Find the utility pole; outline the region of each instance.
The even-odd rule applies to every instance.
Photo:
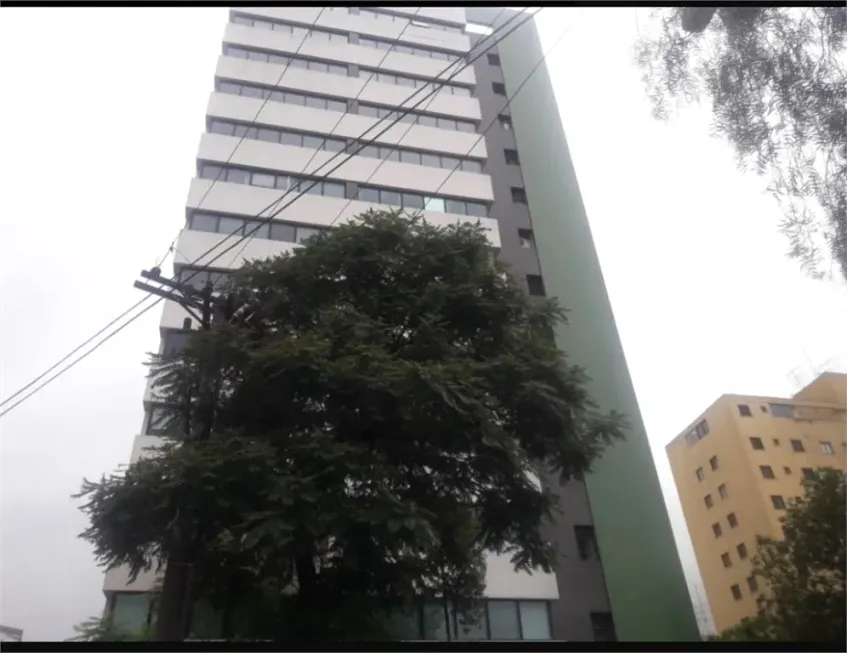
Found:
[[[192,599],[193,564],[197,534],[193,532],[188,515],[180,513],[178,508],[176,523],[168,537],[165,573],[159,602],[154,639],[158,641],[182,641],[188,634]],[[222,305],[221,298],[213,296],[213,286],[209,283],[202,290],[162,277],[160,268],[140,272],[143,278],[158,283],[160,287],[139,281],[134,282],[135,287],[179,303],[206,331],[212,327],[213,307]],[[187,437],[206,442],[211,436],[214,418],[216,398],[214,375],[216,371],[208,369],[200,371],[199,421],[198,428],[192,430],[190,420],[186,420]],[[233,305],[231,296],[225,302],[230,309]],[[190,328],[190,319],[186,319],[185,328]]]

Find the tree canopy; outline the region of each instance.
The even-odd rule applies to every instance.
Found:
[[[758,600],[758,615],[747,620],[722,635],[721,639],[740,641],[785,641],[841,643],[843,648],[847,634],[847,599],[845,541],[847,534],[847,498],[844,473],[836,470],[820,469],[816,479],[806,482],[806,494],[788,507],[783,523],[784,539],[758,538],[757,554],[753,560],[754,576],[759,580],[762,591]]]
[[[847,280],[847,152],[847,8],[843,6],[779,7],[662,8],[655,11],[652,27],[636,44],[636,56],[657,118],[668,118],[668,106],[681,100],[689,102],[705,98],[711,103],[714,133],[732,145],[740,164],[770,178],[769,188],[785,212],[781,227],[790,242],[789,252],[812,276],[829,276],[832,266]]]
[[[550,570],[556,551],[541,537],[541,526],[557,509],[555,492],[533,476],[546,469],[564,482],[587,471],[595,457],[626,428],[621,415],[599,413],[587,392],[585,371],[569,363],[552,340],[552,329],[566,315],[554,300],[528,296],[493,257],[483,228],[465,223],[440,229],[415,216],[369,212],[357,221],[315,236],[292,254],[248,264],[234,275],[229,292],[243,311],[205,331],[192,333],[184,349],[150,361],[155,390],[168,402],[170,436],[154,455],[95,482],[84,481],[81,493],[91,526],[81,535],[92,544],[102,566],[127,565],[134,574],[158,565],[166,550],[169,530],[180,519],[197,534],[193,580],[195,591],[224,613],[224,636],[330,639],[388,638],[387,614],[397,615],[418,600],[448,600],[457,612],[471,616],[484,588],[484,553],[492,550],[510,555],[517,570]],[[197,439],[200,387],[211,378],[215,387],[214,426],[208,440]]]

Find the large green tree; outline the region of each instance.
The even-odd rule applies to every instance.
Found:
[[[769,188],[784,211],[781,229],[790,242],[789,254],[814,276],[829,276],[833,267],[847,280],[847,75],[847,7],[841,6],[797,7],[706,7],[662,8],[655,11],[651,24],[636,44],[636,55],[657,118],[665,119],[674,103],[705,99],[711,106],[714,133],[732,145],[740,165],[770,177]],[[704,190],[711,182],[701,179]]]
[[[564,482],[583,473],[625,426],[620,415],[598,413],[586,389],[586,373],[569,363],[552,341],[552,329],[565,315],[553,300],[528,296],[493,257],[483,228],[466,224],[437,229],[419,217],[373,212],[315,237],[291,255],[251,263],[236,274],[229,290],[239,313],[205,332],[194,332],[185,348],[167,357],[153,357],[152,370],[156,390],[169,401],[172,436],[154,456],[81,488],[91,525],[83,534],[104,566],[128,565],[134,574],[159,564],[170,544],[175,524],[193,535],[192,582],[195,597],[204,596],[223,613],[225,637],[359,639],[390,636],[385,614],[398,614],[423,599],[471,617],[484,588],[484,553],[489,550],[509,554],[517,570],[549,570],[556,552],[541,536],[541,526],[557,509],[556,495],[532,475],[547,470]],[[214,389],[214,427],[208,440],[196,437],[207,390]]]
[[[845,492],[845,475],[836,469],[819,470],[816,480],[806,481],[806,494],[788,507],[783,523],[784,539],[759,538],[757,552],[753,560],[754,573],[763,591],[758,600],[758,615],[747,620],[722,635],[722,640],[761,641],[839,642],[843,648],[847,631],[847,599],[845,541],[847,533],[847,496]]]

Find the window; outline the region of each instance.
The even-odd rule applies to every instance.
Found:
[[[774,473],[771,467],[766,465],[759,466],[762,477],[766,479],[774,479],[775,477]]]
[[[613,642],[617,641],[616,632],[612,614],[603,612],[601,613],[591,613],[590,616],[594,638],[594,641],[605,642]]]
[[[749,406],[745,404],[739,404],[738,406],[739,414],[743,417],[751,417],[752,413]]]
[[[821,450],[824,455],[834,455],[835,451],[831,443],[829,442],[821,442],[820,444]]]
[[[521,248],[529,248],[531,249],[535,247],[533,234],[532,230],[526,229],[518,229],[518,234]]]
[[[723,553],[721,556],[722,563],[725,568],[728,568],[732,566],[732,563],[731,558],[729,553]]]
[[[704,480],[705,476],[703,468],[698,468],[695,473],[696,473],[697,480],[702,482]]]
[[[504,155],[506,163],[512,165],[520,165],[519,156],[517,151],[512,149],[504,149]]]
[[[777,438],[773,438],[772,441],[773,445],[776,446],[780,446],[780,440]]]
[[[515,601],[498,600],[492,600],[488,602],[488,610],[491,639],[511,640],[520,638],[520,632],[519,617],[517,609],[517,605]]]
[[[783,469],[784,474],[787,475],[791,475],[792,473],[791,468],[786,466],[784,466]]]
[[[739,585],[735,584],[733,585],[732,585],[730,589],[733,597],[736,601],[741,600],[742,596],[742,593],[740,588]]]
[[[545,291],[542,277],[538,275],[526,275],[528,289],[529,295],[540,296],[545,296]]]
[[[736,516],[735,513],[729,513],[727,516],[727,520],[730,527],[734,528],[738,526],[738,521]]]
[[[791,446],[794,452],[805,452],[804,446],[801,440],[795,440],[790,440]]]
[[[714,523],[712,526],[713,533],[715,538],[718,538],[722,536],[722,531],[721,527],[719,523]]]
[[[770,412],[773,417],[780,418],[794,418],[794,406],[787,404],[769,404]]]
[[[725,484],[721,484],[718,488],[719,496],[723,499],[729,498],[728,497],[728,492],[727,488]]]
[[[740,559],[746,559],[748,556],[747,546],[743,543],[737,544],[737,552]]]
[[[173,415],[168,412],[164,406],[156,406],[151,407],[147,424],[146,433],[150,435],[164,435],[174,431],[175,427]]]
[[[704,498],[704,503],[707,508],[710,509],[713,507],[713,500],[711,495],[707,494]]]
[[[709,432],[709,428],[707,420],[701,420],[695,427],[694,432],[698,440],[706,436]]]
[[[519,610],[522,639],[527,640],[547,640],[551,639],[551,633],[548,606],[546,602],[542,601],[520,601],[518,604]]]
[[[752,448],[755,450],[764,450],[764,447],[762,439],[757,437],[751,437],[749,438]]]
[[[494,66],[501,66],[499,55],[490,52],[487,56],[488,64]]]
[[[115,594],[112,612],[112,621],[117,628],[135,631],[142,629],[150,624],[152,609],[151,593],[135,593],[121,592]]]
[[[508,131],[512,131],[513,127],[511,119],[509,115],[500,114],[502,115],[498,115],[498,121],[501,128]]]
[[[746,579],[747,581],[748,587],[751,593],[754,593],[758,591],[758,585],[756,577],[752,575]]]
[[[810,468],[802,468],[802,473],[805,481],[812,481],[816,479],[816,474],[814,470]]]
[[[718,459],[715,455],[709,459],[709,461],[710,467],[713,471],[718,469],[719,468]]]
[[[581,560],[598,560],[600,559],[594,526],[582,525],[575,525],[574,528],[577,545]]]
[[[785,510],[786,506],[785,502],[782,496],[778,495],[771,495],[771,499],[773,507],[778,510]]]
[[[526,194],[525,189],[517,187],[511,187],[511,193],[512,201],[515,203],[527,204],[527,198]]]
[[[492,85],[492,89],[494,94],[504,96],[506,95],[505,84],[493,82]]]

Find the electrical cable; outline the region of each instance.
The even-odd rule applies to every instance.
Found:
[[[156,300],[108,335],[102,340],[89,350],[84,353],[81,357],[75,360],[56,374],[51,377],[44,383],[2,412],[0,412],[0,418],[24,401],[35,394],[47,385],[73,367],[96,350],[115,335],[128,326],[132,322],[146,312],[161,302],[163,298],[158,298]],[[450,77],[439,84],[435,82],[431,84],[434,88],[428,97],[424,98],[415,106],[407,108],[405,111],[399,112],[398,118],[382,132],[375,137],[376,139],[383,134],[389,129],[399,122],[402,118],[428,98],[433,96],[439,91],[441,87],[462,71],[474,63],[479,58],[503,39],[524,24],[528,19],[533,17],[536,14],[530,14],[518,25],[511,29],[508,33],[503,36],[498,38],[495,42],[487,46],[481,53],[471,60]],[[113,324],[142,303],[149,298],[149,296],[134,305],[120,316],[114,320],[108,325],[69,354],[36,379],[10,397],[3,401],[0,406],[4,405],[14,397],[19,395],[25,389],[32,386],[39,379],[43,377],[80,349]],[[249,236],[261,227],[261,223],[249,234],[244,235],[241,239],[219,254],[208,264],[203,268],[196,270],[189,280],[195,275],[200,272],[205,268],[207,269],[210,264],[232,249]],[[323,179],[318,179],[310,186],[301,192],[290,202],[278,210],[267,219],[269,221],[305,194],[315,185]],[[348,160],[356,154],[350,154],[347,158],[338,165],[323,176],[325,178]],[[497,29],[505,29],[507,24],[526,12],[523,10]],[[204,256],[215,249],[214,247],[206,253],[195,259],[194,264]],[[379,124],[380,120],[365,132],[365,134]],[[404,103],[418,92],[427,87],[421,87],[417,92],[405,100]],[[493,36],[497,30],[486,36],[486,38]],[[452,62],[445,70],[449,70],[455,62]],[[223,243],[227,239],[223,239],[216,247]],[[486,39],[482,39],[476,44],[478,45]],[[279,202],[280,200],[276,200],[271,206]],[[357,141],[358,143],[361,139],[361,136]],[[284,195],[279,199],[282,199],[286,196]],[[368,144],[373,143],[372,139]],[[391,149],[396,149],[396,145]],[[230,235],[234,235],[237,231]],[[260,214],[266,209],[263,210]]]

